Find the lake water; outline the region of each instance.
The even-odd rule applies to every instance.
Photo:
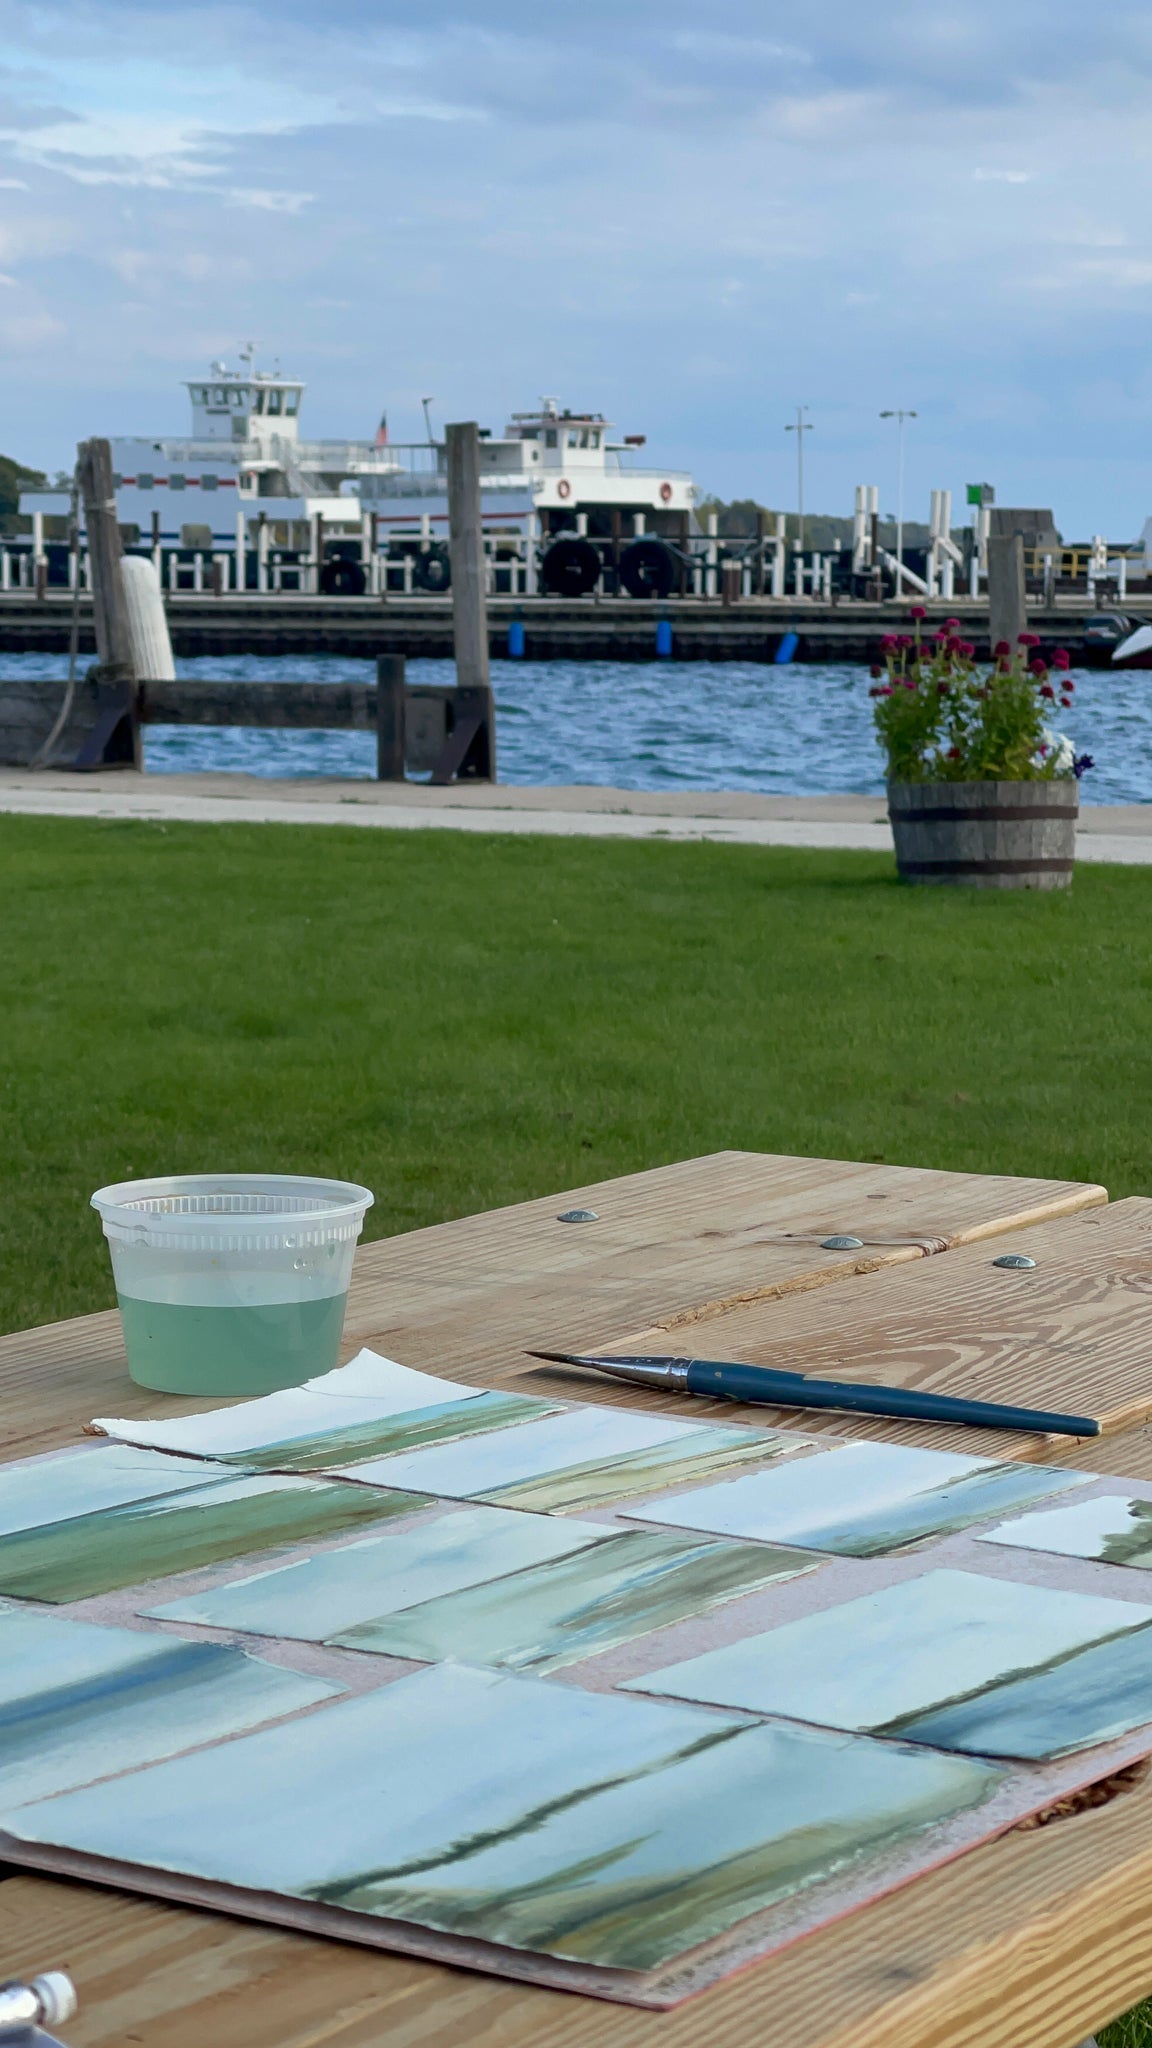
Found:
[[[882,790],[881,763],[872,732],[868,671],[853,664],[654,663],[516,662],[494,661],[499,780],[519,784],[600,784],[640,790],[720,789],[802,794]],[[269,776],[373,776],[376,743],[372,734],[149,727],[145,737],[146,766],[157,773],[213,769]],[[1075,672],[1076,704],[1059,723],[1098,764],[1081,786],[1086,802],[1152,801],[1152,671]],[[242,679],[291,675],[303,681],[372,680],[375,666],[355,659],[280,656],[188,659],[178,664],[180,674]],[[66,659],[32,654],[0,658],[0,675],[64,675]],[[452,682],[451,662],[413,660],[407,666],[411,683]]]

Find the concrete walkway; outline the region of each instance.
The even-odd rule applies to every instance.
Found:
[[[220,773],[148,775],[126,770],[83,774],[0,769],[0,812],[23,815],[198,822],[263,822],[598,837],[647,838],[890,852],[891,837],[882,796],[782,796],[737,792],[636,792],[597,786],[545,787],[466,785],[435,789],[423,784],[378,784],[368,780],[272,779]],[[1077,842],[1078,859],[1152,865],[1152,805],[1085,806]]]

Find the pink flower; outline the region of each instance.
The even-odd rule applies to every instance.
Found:
[[[1060,699],[1062,708],[1067,709],[1065,710],[1072,708],[1072,700],[1065,696]]]
[[[1070,697],[1074,692],[1075,686],[1070,679],[1064,678],[1060,686]]]
[[[912,678],[905,678],[904,687],[909,691],[913,691],[917,690],[919,686],[917,680]]]
[[[1035,658],[1029,665],[1029,669],[1031,674],[1036,677],[1046,677],[1048,672],[1046,663],[1041,658]]]
[[[958,642],[958,650],[960,654],[964,659],[969,660],[973,659],[975,654],[975,644],[964,641]]]
[[[926,608],[920,605],[915,605],[910,608],[910,616],[913,620],[918,622],[923,620],[926,616]]]
[[[1059,670],[1068,670],[1071,665],[1069,651],[1059,646],[1053,651],[1052,666]]]
[[[895,650],[900,644],[898,638],[895,634],[888,633],[882,636],[880,643],[881,650],[885,652]]]
[[[961,628],[961,621],[956,618],[950,618],[945,621],[945,630],[951,633],[958,633]]]
[[[1012,651],[1009,643],[1005,640],[999,640],[995,645],[993,652],[997,658],[1009,656]]]
[[[937,693],[942,696],[949,694],[950,688],[950,684],[945,680],[940,680],[937,684]]]
[[[902,650],[906,650],[910,649],[914,646],[914,642],[912,638],[908,636],[900,636],[897,641],[897,647]]]
[[[1044,698],[1051,701],[1055,701],[1055,692],[1050,683],[1044,683],[1040,689],[1040,695]]]
[[[870,673],[873,679],[878,679],[883,675],[884,671],[882,666],[877,663],[871,664]]]
[[[948,750],[946,758],[951,759],[957,759],[961,758],[961,751],[958,746],[954,746]]]
[[[1035,646],[1039,644],[1039,636],[1027,632],[1023,632],[1017,635],[1017,644],[1024,646]]]

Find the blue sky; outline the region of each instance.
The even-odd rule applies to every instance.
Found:
[[[795,439],[782,431],[797,402],[810,406],[809,509],[849,511],[855,482],[878,482],[884,511],[895,507],[895,436],[880,409],[915,407],[907,444],[907,513],[924,518],[930,488],[991,480],[1002,503],[1052,505],[1065,534],[1135,535],[1152,508],[1152,221],[1150,215],[1152,12],[1122,0],[1075,8],[1063,0],[778,4],[778,0],[643,0],[440,5],[438,0],[284,0],[262,5],[0,4],[0,449],[45,466],[70,466],[76,439],[90,432],[183,432],[187,409],[177,382],[254,337],[260,358],[307,377],[306,432],[370,436],[386,407],[394,438],[418,438],[424,393],[437,419],[474,416],[495,428],[546,391],[646,434],[655,460],[692,469],[703,488],[792,505]]]

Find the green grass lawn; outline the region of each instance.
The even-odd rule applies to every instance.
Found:
[[[110,1272],[89,1193],[102,1182],[167,1171],[275,1169],[330,1172],[374,1188],[369,1237],[725,1146],[1104,1181],[1114,1195],[1152,1190],[1152,1130],[1147,1121],[1152,873],[1086,867],[1066,895],[901,888],[886,857],[653,842],[625,843],[366,830],[58,821],[0,817],[0,1330],[112,1304]]]
[[[1152,1191],[1152,1131],[1146,1118],[1152,966],[1152,872],[1083,868],[1068,895],[902,889],[887,857],[728,847],[261,826],[183,826],[0,818],[0,1330],[111,1305],[111,1278],[89,1194],[101,1182],[166,1171],[269,1169],[328,1172],[366,1182],[377,1192],[369,1237],[725,1146],[1104,1181],[1114,1195]],[[1152,2030],[1138,2013],[1102,2039],[1144,2048]]]

